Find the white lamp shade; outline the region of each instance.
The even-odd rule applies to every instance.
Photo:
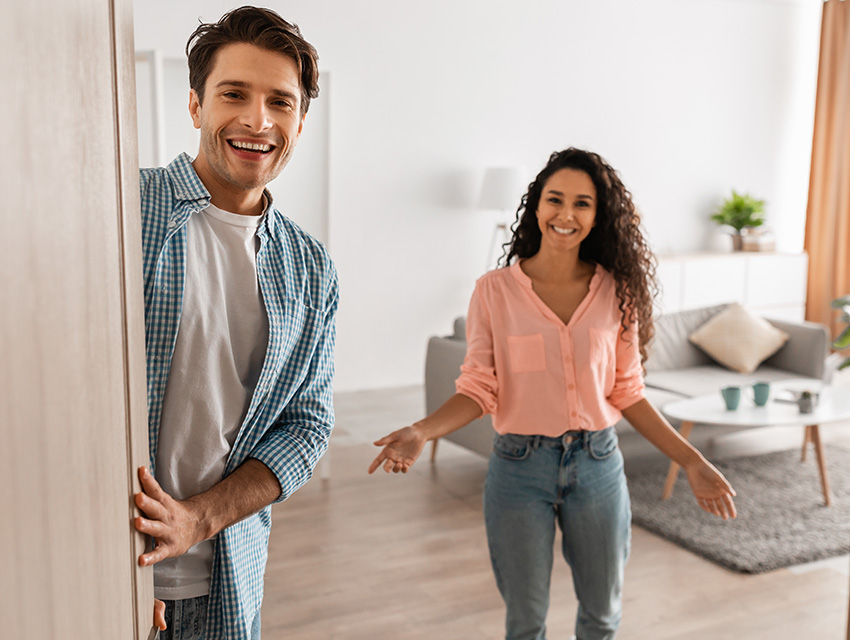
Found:
[[[512,210],[516,209],[525,190],[523,171],[517,167],[488,167],[485,172],[479,203],[479,208],[483,209],[506,210]]]

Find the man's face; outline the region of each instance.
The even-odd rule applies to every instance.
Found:
[[[261,188],[280,174],[293,152],[302,130],[303,118],[300,114],[300,83],[297,65],[290,57],[246,43],[224,45],[215,56],[212,69],[206,81],[204,99],[201,105],[195,91],[191,90],[189,109],[195,126],[201,133],[200,150],[194,164],[199,175],[210,190],[222,189],[236,196]]]

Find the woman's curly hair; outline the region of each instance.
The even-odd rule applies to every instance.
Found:
[[[579,258],[588,263],[601,265],[613,275],[623,317],[622,324],[624,333],[628,325],[637,322],[641,360],[646,361],[648,344],[654,335],[653,313],[653,299],[658,290],[655,274],[657,262],[640,230],[640,219],[629,192],[613,168],[597,154],[572,147],[552,154],[547,164],[530,185],[517,210],[517,219],[512,226],[513,237],[506,245],[500,264],[505,268],[516,259],[528,258],[539,252],[542,236],[536,215],[544,185],[554,173],[562,169],[576,169],[588,174],[596,189],[596,212],[595,225],[580,247]]]

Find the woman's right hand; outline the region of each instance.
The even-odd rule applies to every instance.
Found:
[[[367,470],[371,474],[383,464],[384,470],[388,473],[392,471],[406,473],[420,455],[428,439],[415,427],[409,426],[391,433],[373,443],[377,446],[384,448],[373,461]]]

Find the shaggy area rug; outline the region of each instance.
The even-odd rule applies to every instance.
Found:
[[[814,453],[811,449],[806,462],[800,462],[800,449],[714,462],[736,489],[738,517],[734,520],[724,521],[700,510],[681,471],[672,496],[667,502],[659,500],[667,473],[662,471],[634,473],[628,476],[634,523],[714,562],[735,571],[753,574],[850,553],[850,451],[836,446],[826,446],[827,465],[833,500],[830,508],[824,505]]]

